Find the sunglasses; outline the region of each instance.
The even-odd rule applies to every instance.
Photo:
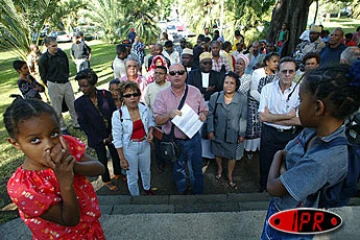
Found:
[[[287,73],[291,75],[291,74],[295,73],[295,70],[283,70],[279,72],[283,73],[282,74],[286,75]]]
[[[167,73],[159,72],[154,72],[155,75],[165,75]]]
[[[172,76],[175,76],[176,74],[180,75],[184,75],[185,73],[185,71],[184,70],[180,70],[178,71],[171,71],[168,73]]]
[[[132,94],[128,94],[121,96],[124,98],[129,98],[133,96],[134,97],[138,97],[142,94],[138,93],[134,93]]]

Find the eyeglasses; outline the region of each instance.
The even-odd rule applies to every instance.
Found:
[[[287,74],[287,73],[291,75],[291,74],[295,73],[295,70],[291,70],[293,69],[289,70],[281,70],[280,72],[285,75]]]
[[[185,73],[185,71],[184,70],[180,70],[178,71],[171,71],[168,73],[172,76],[175,76],[176,74],[180,75],[184,75]]]
[[[134,93],[132,94],[128,94],[121,96],[124,98],[129,98],[133,96],[134,97],[138,97],[142,94],[138,93]]]
[[[206,65],[212,65],[212,61],[202,61],[201,64]]]
[[[131,68],[137,68],[139,66],[135,65],[129,65],[126,67]]]

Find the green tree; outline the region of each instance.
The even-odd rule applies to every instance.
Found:
[[[351,6],[353,10],[353,17],[357,19],[360,19],[360,0],[354,0],[352,4],[351,5]]]
[[[135,2],[131,0],[131,6],[128,10],[127,18],[129,22],[132,22],[135,29],[137,33],[141,38],[143,42],[147,42],[147,43],[156,41],[160,33],[160,30],[157,25],[157,20],[161,20],[157,17],[161,9],[161,2],[154,0],[143,0]],[[125,28],[123,33],[126,37],[129,28]]]
[[[161,2],[154,0],[144,0],[136,1],[126,0],[122,1],[112,0],[89,0],[86,9],[85,9],[79,13],[82,14],[86,17],[92,20],[95,25],[104,29],[105,33],[105,41],[111,43],[115,43],[122,39],[126,39],[130,28],[134,27],[136,31],[143,40],[148,41],[156,39],[160,32],[160,30],[156,25],[157,16],[161,11]]]
[[[39,0],[35,1],[29,0],[22,0],[18,1],[8,0],[0,0],[0,9],[1,13],[0,22],[1,37],[4,39],[0,47],[0,50],[5,49],[11,49],[20,57],[25,60],[29,49],[29,46],[33,38],[37,44],[39,40],[39,33],[44,24],[45,20],[49,18],[56,8],[57,2],[56,0]]]
[[[295,48],[299,41],[299,37],[304,30],[306,29],[310,5],[317,0],[278,0],[276,4],[273,9],[271,22],[266,40],[274,42],[280,30],[283,23],[287,23],[288,28],[290,31],[289,40],[286,52],[284,53],[289,56]],[[345,4],[349,4],[353,0],[344,0],[340,1],[334,0],[325,0],[325,4],[329,4],[336,3],[334,4],[345,6]]]
[[[62,0],[64,1],[59,1],[58,6],[50,17],[48,21],[50,23],[50,27],[55,30],[65,30],[69,32],[72,32],[74,27],[79,17],[78,18],[78,13],[79,9],[83,8],[87,5],[81,0]]]
[[[259,34],[257,27],[266,25],[266,22],[270,20],[269,13],[270,9],[276,0],[262,0],[258,1],[248,0],[224,0],[224,13],[221,12],[221,0],[200,0],[198,1],[186,0],[180,7],[180,11],[181,15],[188,19],[188,25],[195,33],[203,33],[204,27],[211,27],[215,24],[219,25],[220,21],[220,17],[223,13],[223,25],[222,33],[228,40],[233,39],[235,29],[241,29],[242,34],[247,36],[246,37],[247,42],[253,41],[254,33]],[[247,34],[247,32],[251,33],[253,34]]]

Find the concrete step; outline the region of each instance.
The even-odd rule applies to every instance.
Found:
[[[126,195],[98,196],[100,206],[103,214],[112,215],[144,214],[167,213],[190,213],[223,212],[262,211],[266,211],[268,207],[270,196],[264,193],[259,193],[233,194],[228,194],[186,195],[166,195],[144,196],[133,197]],[[360,206],[360,198],[352,198],[347,206]]]
[[[166,195],[144,196],[133,197],[125,195],[98,196],[100,206],[103,214],[113,215],[122,214],[141,214],[164,213],[193,213],[216,212],[235,212],[255,210],[267,210],[270,197],[268,194],[258,193],[251,193],[247,194],[215,194],[193,195]]]
[[[98,195],[99,205],[106,205],[129,204],[178,204],[201,203],[213,203],[236,202],[247,202],[270,201],[270,196],[265,193],[243,193],[239,194],[229,193],[227,194],[214,194],[192,195],[162,195],[142,196],[132,197],[128,195]]]

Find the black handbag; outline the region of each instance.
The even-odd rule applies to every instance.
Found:
[[[162,158],[167,161],[176,162],[180,153],[180,148],[176,145],[175,141],[174,132],[174,124],[172,124],[170,134],[163,134],[163,136],[160,143],[160,149]],[[185,93],[180,102],[179,107],[178,105],[178,110],[180,110],[183,106],[184,105],[188,90],[188,86],[186,85]]]
[[[173,134],[170,134],[174,132],[172,132],[168,135],[163,133],[163,137],[160,143],[160,145],[161,157],[166,161],[176,162],[178,158],[180,151],[174,140]]]

